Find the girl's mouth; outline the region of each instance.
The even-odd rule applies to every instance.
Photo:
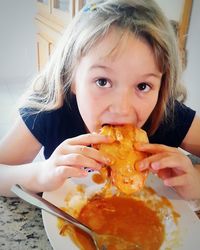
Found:
[[[102,127],[107,126],[122,126],[130,124],[131,123],[104,123],[103,122]]]

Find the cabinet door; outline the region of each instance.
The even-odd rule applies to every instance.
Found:
[[[49,58],[51,51],[52,47],[51,43],[39,34],[37,34],[37,51],[38,67],[38,71],[41,71],[45,65]]]
[[[51,14],[54,19],[54,21],[63,26],[64,27],[68,26],[67,25],[71,20],[75,13],[75,0],[52,0],[51,5]]]
[[[38,13],[39,13],[44,16],[48,18],[48,17],[50,13],[50,6],[51,8],[50,0],[37,0],[37,7]]]

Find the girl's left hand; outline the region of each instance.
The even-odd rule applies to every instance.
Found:
[[[163,181],[166,186],[172,187],[185,199],[200,199],[200,168],[194,167],[190,159],[178,149],[159,144],[139,144],[139,143],[135,145],[137,150],[149,153],[152,155],[138,163],[141,171],[148,169],[159,176]]]

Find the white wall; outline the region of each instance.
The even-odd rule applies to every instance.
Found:
[[[200,115],[200,24],[200,1],[198,0],[193,0],[193,5],[189,31],[187,43],[188,63],[186,70],[184,74],[184,81],[188,91],[188,98],[186,103],[196,110]]]
[[[165,13],[170,20],[174,20],[179,21],[182,13],[184,2],[184,0],[155,0],[159,5],[161,8]]]
[[[1,0],[0,3],[0,68],[0,80],[3,79],[8,80],[6,81],[17,79],[25,80],[36,72],[36,36],[35,38],[36,29],[34,21],[34,17],[36,12],[36,0]]]

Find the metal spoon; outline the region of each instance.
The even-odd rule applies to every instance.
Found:
[[[31,204],[44,210],[51,214],[52,214],[65,220],[71,224],[72,224],[82,230],[86,233],[91,237],[96,248],[96,250],[104,250],[108,249],[105,247],[107,246],[101,245],[101,249],[98,245],[97,234],[91,229],[87,226],[80,222],[76,219],[70,215],[60,209],[53,204],[36,194],[30,191],[26,190],[19,185],[14,185],[13,187],[12,185],[11,191],[21,198]]]

